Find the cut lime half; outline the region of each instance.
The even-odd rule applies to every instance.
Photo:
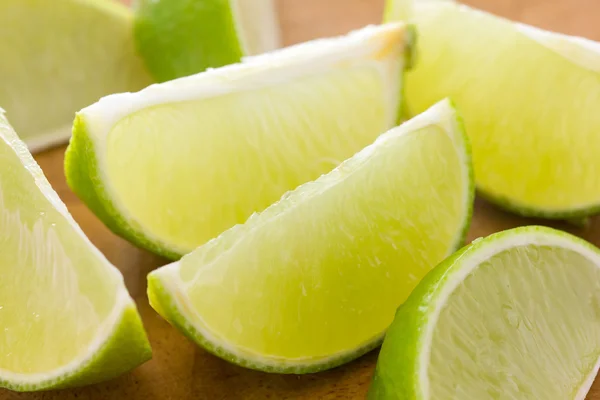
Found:
[[[76,111],[110,93],[139,90],[149,84],[151,80],[134,48],[132,14],[124,5],[112,0],[1,0],[0,5],[0,53],[2,57],[0,64],[0,103],[11,117],[11,122],[31,151],[37,151],[61,142],[66,142],[70,136],[73,117]]]
[[[589,243],[563,232],[541,227],[525,227],[499,233],[474,242],[441,264],[428,274],[400,308],[383,344],[369,396],[372,400],[423,399],[567,399],[584,400],[600,366],[600,251]]]
[[[66,174],[70,186],[111,229],[140,246],[170,258],[176,259],[276,201],[286,192],[327,172],[374,140],[380,134],[397,123],[407,31],[402,23],[369,27],[342,37],[313,41],[251,58],[246,62],[151,86],[139,92],[109,96],[78,113],[71,142],[66,155]]]
[[[210,67],[218,67],[239,62],[243,56],[254,55],[269,51],[279,47],[279,30],[274,0],[139,0],[136,4],[136,14],[135,35],[138,48],[145,60],[149,69],[159,81],[165,81],[201,72]]]
[[[0,387],[21,391],[29,391],[78,386],[112,378],[140,364],[150,358],[150,348],[135,306],[124,285],[122,276],[86,238],[44,176],[40,169],[8,123],[0,108]]]
[[[333,171],[284,195],[280,201],[174,263],[149,274],[149,296],[151,304],[164,318],[205,349],[229,361],[249,368],[282,373],[307,373],[331,368],[358,357],[378,345],[396,310],[428,270],[454,251],[462,242],[470,221],[473,197],[473,186],[468,146],[455,110],[448,101],[444,101],[418,117],[380,136],[375,142],[344,162]]]
[[[409,109],[416,114],[444,97],[451,96],[463,114],[467,130],[473,145],[473,157],[477,186],[481,193],[503,207],[524,215],[558,219],[578,218],[597,213],[600,209],[600,135],[600,115],[597,111],[600,106],[600,44],[586,39],[563,35],[516,23],[449,1],[411,1],[412,10],[406,18],[416,25],[419,35],[417,65],[407,76],[406,94]],[[388,5],[388,18],[404,14],[401,5],[408,0],[389,0]]]

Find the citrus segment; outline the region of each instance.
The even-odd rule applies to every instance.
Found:
[[[70,186],[112,229],[141,246],[171,258],[176,259],[276,201],[284,193],[329,171],[343,160],[370,143],[382,132],[394,125],[398,115],[405,35],[404,26],[398,23],[377,27],[370,27],[343,37],[315,41],[252,58],[244,63],[213,70],[159,85],[154,85],[140,92],[110,96],[78,113],[74,128],[74,136],[66,155],[66,173]]]
[[[0,103],[11,116],[11,122],[32,151],[36,151],[66,140],[70,137],[73,116],[76,111],[110,93],[139,90],[152,82],[134,48],[131,12],[119,2],[111,0],[65,0],[57,1],[35,0],[3,0],[0,4],[0,52],[2,59],[0,66]]]
[[[412,4],[411,20],[419,31],[418,64],[407,75],[406,93],[408,106],[413,113],[421,112],[443,97],[450,96],[464,115],[466,128],[473,145],[473,159],[478,188],[484,195],[500,205],[521,214],[559,219],[581,217],[596,213],[600,206],[600,160],[597,156],[600,143],[597,133],[600,121],[597,109],[600,102],[600,44],[585,39],[566,36],[519,24],[450,1],[417,1]],[[396,1],[389,2],[391,16]]]
[[[120,274],[85,237],[45,178],[33,159],[7,122],[0,110],[0,355],[0,386],[18,390],[37,390],[83,384],[113,377],[130,369],[149,358],[150,350],[134,304],[127,292]],[[121,335],[121,329],[129,333],[131,338],[113,342],[114,337]],[[123,345],[130,346],[126,353],[116,355]]]
[[[540,227],[526,227],[499,233],[475,242],[435,268],[419,285],[399,310],[384,342],[370,393],[369,399],[492,398],[557,399],[584,399],[600,366],[600,316],[598,312],[600,280],[600,251],[585,241],[562,232]]]
[[[149,274],[149,294],[153,307],[178,328],[202,346],[226,359],[251,368],[280,372],[309,372],[329,368],[354,358],[374,347],[391,321],[395,310],[431,267],[451,253],[462,242],[470,217],[473,197],[468,148],[454,110],[447,100],[403,125],[380,136],[377,141],[317,180],[301,186],[261,213],[253,216],[243,225],[236,226],[174,263]]]

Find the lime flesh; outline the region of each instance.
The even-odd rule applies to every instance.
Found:
[[[141,0],[136,3],[136,12],[135,35],[138,49],[143,56],[150,70],[158,81],[166,81],[204,71],[210,67],[218,67],[239,62],[243,56],[253,55],[272,50],[279,46],[279,33],[274,0]]]
[[[74,136],[66,155],[66,173],[70,186],[113,230],[141,246],[171,258],[176,259],[279,199],[282,194],[329,171],[343,160],[370,143],[382,132],[394,125],[398,115],[405,34],[404,25],[391,24],[379,27],[370,27],[344,37],[315,41],[252,58],[244,63],[213,70],[159,85],[154,85],[138,93],[110,96],[78,113],[74,128]]]
[[[92,245],[77,226],[33,159],[7,122],[0,109],[0,272],[0,386],[18,390],[35,390],[84,384],[106,379],[124,372],[149,358],[149,346],[134,305],[125,288],[121,275]],[[128,339],[113,341],[125,332],[129,335]],[[124,353],[121,346],[129,347]]]
[[[69,139],[74,112],[110,93],[137,90],[147,86],[151,81],[134,49],[131,14],[126,7],[113,0],[2,0],[0,4],[0,52],[2,59],[0,66],[0,104],[11,115],[11,123],[33,152]]]
[[[370,392],[369,399],[451,399],[515,398],[524,399],[584,399],[598,370],[600,358],[600,251],[587,242],[562,232],[540,227],[526,227],[500,233],[475,242],[434,269],[422,282],[399,310],[382,346],[375,377]]]
[[[600,146],[597,132],[600,127],[600,115],[597,111],[600,104],[600,44],[584,39],[562,35],[515,23],[448,1],[413,1],[410,19],[416,25],[419,33],[417,66],[407,76],[406,90],[408,106],[413,113],[419,113],[443,97],[450,96],[464,115],[466,128],[473,145],[473,159],[478,188],[484,195],[505,208],[526,215],[560,219],[596,214],[600,206],[600,160],[597,156]],[[390,0],[387,17],[392,18],[405,2]]]
[[[251,368],[279,372],[305,373],[333,367],[361,355],[378,344],[395,311],[430,268],[451,253],[462,242],[470,217],[473,195],[468,150],[460,125],[449,102],[442,102],[417,118],[380,136],[375,143],[355,155],[330,173],[287,194],[277,203],[187,255],[182,260],[151,273],[149,277],[149,295],[152,306],[168,320],[200,345],[228,360]]]

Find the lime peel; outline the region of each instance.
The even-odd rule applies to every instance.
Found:
[[[405,303],[400,308],[384,342],[368,398],[377,400],[414,398],[427,399],[441,394],[439,386],[432,389],[431,369],[435,359],[439,361],[441,356],[433,357],[434,352],[444,352],[444,362],[449,366],[453,361],[455,347],[445,342],[444,347],[434,348],[434,336],[444,328],[439,326],[442,314],[455,305],[449,300],[456,301],[456,305],[475,304],[482,298],[473,298],[474,304],[453,296],[468,279],[476,279],[481,268],[493,268],[490,260],[508,252],[515,254],[525,248],[542,248],[570,252],[587,261],[596,268],[600,270],[600,251],[588,242],[564,232],[544,227],[528,226],[497,233],[483,239],[479,239],[457,252],[431,271],[420,283]],[[454,388],[461,388],[460,397],[479,396],[469,384],[479,379],[478,385],[491,390],[500,384],[499,390],[513,390],[515,384],[508,380],[498,379],[505,369],[496,367],[496,379],[493,384],[485,380],[487,370],[475,376],[464,374],[466,382],[454,381]],[[581,380],[573,390],[574,398],[584,400],[600,367],[600,347],[596,347],[593,365],[589,370],[581,373]],[[469,335],[473,334],[469,312],[479,313],[479,318],[496,318],[498,310],[463,309],[459,312],[467,319],[453,321],[456,325],[464,327],[462,343],[472,343]],[[547,380],[559,381],[558,385],[563,385],[559,379],[570,379],[562,376],[547,377],[538,367],[524,373],[531,373],[530,381]],[[536,318],[544,318],[544,315],[535,314],[522,316],[536,327]],[[513,288],[513,296],[535,296],[540,293],[521,293],[518,288]],[[522,368],[509,359],[506,368]],[[490,344],[491,348],[486,355],[493,360],[495,347]],[[512,334],[518,336],[524,333],[512,325]],[[589,308],[588,300],[581,298],[581,308]],[[555,291],[544,296],[555,296],[559,298],[565,294]],[[547,343],[546,339],[538,338],[542,350]],[[558,356],[562,357],[566,354],[551,346]],[[528,380],[528,376],[515,376],[519,381]],[[496,280],[499,285],[509,285],[508,281]],[[571,354],[575,358],[589,356],[585,354]],[[482,291],[495,291],[500,289],[490,287]],[[569,338],[576,341],[575,330]],[[535,279],[544,280],[545,276],[539,275]],[[485,362],[482,357],[473,362]],[[535,393],[523,392],[537,398]],[[472,287],[482,282],[473,281]],[[594,322],[584,318],[591,326]],[[565,286],[565,291],[574,289]],[[534,360],[537,354],[530,354]],[[442,379],[437,374],[434,379]],[[447,397],[453,395],[445,391]],[[499,268],[508,268],[505,264]],[[523,332],[530,333],[529,328]]]
[[[34,391],[86,385],[116,377],[151,358],[151,350],[134,303],[126,290],[121,273],[89,242],[43,174],[24,144],[17,136],[0,109],[0,233],[0,241],[6,248],[0,250],[0,257],[4,276],[10,285],[4,285],[0,294],[0,301],[2,305],[3,329],[0,335],[0,386],[17,391]],[[64,346],[79,351],[68,358],[58,353]],[[47,346],[38,353],[32,352],[35,346]],[[94,315],[69,314],[84,310]],[[18,274],[28,274],[34,270],[36,275],[24,277]],[[73,343],[82,337],[87,338],[85,342]],[[19,300],[19,296],[28,296],[26,301]],[[60,338],[60,329],[68,330]],[[43,299],[34,293],[43,293]],[[61,305],[64,309],[52,309]]]

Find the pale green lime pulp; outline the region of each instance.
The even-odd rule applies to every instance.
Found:
[[[184,298],[185,315],[219,341],[231,344],[236,352],[248,351],[266,358],[297,360],[299,364],[350,352],[377,339],[392,321],[394,312],[429,269],[447,256],[458,244],[465,221],[465,197],[470,183],[464,179],[465,167],[449,134],[433,124],[419,130],[401,135],[392,134],[354,157],[333,172],[296,190],[243,225],[235,227],[181,260],[179,274],[182,286],[172,295]]]
[[[547,33],[530,34],[513,23],[451,2],[415,2],[413,20],[419,33],[418,62],[415,68],[407,74],[406,92],[410,112],[418,114],[442,98],[450,95],[463,115],[473,148],[473,160],[478,189],[499,202],[527,214],[561,217],[573,212],[589,212],[600,204],[600,135],[600,65],[597,61],[600,56],[600,45],[583,45],[573,39]]]
[[[108,135],[106,149],[106,174],[117,202],[149,237],[159,238],[169,249],[176,249],[183,255],[234,225],[245,221],[253,212],[262,210],[280,198],[282,194],[329,171],[342,161],[370,143],[395,122],[395,111],[385,96],[390,93],[380,72],[375,66],[350,66],[337,68],[333,71],[306,76],[290,82],[203,99],[155,106],[137,112],[120,120]]]
[[[119,274],[107,274],[105,261],[88,251],[81,250],[90,246],[81,233],[74,230],[72,225],[43,194],[40,188],[48,195],[60,201],[22,145],[10,146],[18,140],[0,113],[0,370],[24,374],[51,372],[85,353],[85,349],[99,334],[106,333],[101,327],[116,303]]]
[[[134,49],[132,27],[132,16],[126,7],[112,0],[1,0],[0,5],[0,53],[2,57],[0,64],[0,105],[10,114],[11,122],[22,139],[30,145],[43,146],[54,140],[54,136],[58,134],[63,140],[68,137],[75,112],[110,93],[138,90],[152,83]]]
[[[600,269],[585,257],[571,250],[553,247],[528,246],[514,248],[500,253],[480,265],[451,295],[441,313],[436,325],[431,346],[431,359],[428,370],[431,399],[573,399],[600,356]]]

